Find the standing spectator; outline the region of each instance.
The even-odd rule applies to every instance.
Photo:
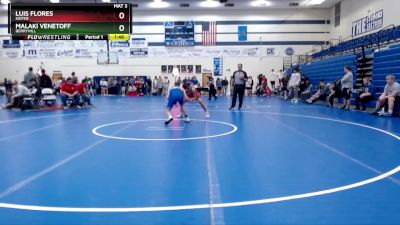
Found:
[[[162,95],[165,96],[167,95],[169,87],[170,82],[169,81],[168,77],[166,76],[165,75],[162,85]]]
[[[345,75],[343,77],[340,81],[341,81],[341,91],[342,96],[344,99],[344,103],[342,107],[339,109],[344,109],[349,110],[350,108],[352,94],[353,84],[353,72],[352,74],[351,69],[347,64],[344,68]]]
[[[242,70],[242,64],[238,64],[238,70],[233,73],[233,86],[234,84],[233,93],[232,103],[230,109],[230,110],[234,109],[236,105],[237,97],[238,95],[239,97],[239,110],[242,110],[243,99],[245,91],[245,84],[246,82],[248,77],[246,72]]]
[[[400,85],[399,83],[395,81],[395,76],[393,75],[388,75],[386,78],[387,84],[385,87],[384,91],[380,97],[379,98],[375,109],[372,115],[378,115],[380,110],[380,109],[386,105],[388,105],[388,108],[387,112],[381,114],[381,116],[390,117],[393,115],[394,106],[400,103]]]
[[[64,109],[67,109],[67,103],[68,99],[73,99],[73,105],[79,108],[81,107],[79,105],[80,97],[77,89],[77,85],[73,84],[72,78],[67,78],[66,83],[64,83],[61,87],[61,98]]]
[[[289,79],[287,75],[283,75],[281,79],[280,80],[281,92],[283,93],[281,93],[285,100],[289,99],[288,98],[288,87]]]
[[[77,86],[77,90],[79,94],[82,99],[82,104],[86,104],[90,106],[92,105],[91,102],[90,96],[89,92],[87,88],[87,79],[83,79],[81,83],[78,85]]]
[[[301,76],[298,70],[299,69],[294,69],[294,72],[291,77],[289,83],[289,95],[291,99],[292,97],[292,102],[294,103],[298,103],[299,93],[299,87],[301,80]]]
[[[228,85],[229,87],[229,82],[226,78],[226,76],[223,81],[222,79],[223,91],[223,95],[226,96],[227,95]]]
[[[217,94],[218,96],[222,96],[222,92],[223,88],[222,81],[220,78],[217,78],[216,83],[217,90]]]
[[[41,71],[42,76],[41,74],[39,81],[40,79],[39,85],[41,89],[48,88],[52,89],[53,87],[52,81],[50,77],[47,75],[45,70],[43,68]]]
[[[30,67],[29,66],[28,71],[24,76],[24,80],[23,80],[26,84],[29,89],[30,87],[30,81],[33,79],[35,79],[37,84],[39,84],[39,80],[37,75],[33,73],[33,69],[34,68]]]
[[[360,110],[360,102],[362,106],[362,111],[365,111],[367,107],[367,104],[373,100],[374,100],[375,91],[375,87],[371,82],[370,78],[366,77],[363,80],[363,84],[362,91],[361,91],[356,99],[355,104],[355,110]]]
[[[157,86],[158,90],[158,95],[162,95],[163,93],[163,82],[164,82],[161,76],[159,76],[158,83],[158,88]]]
[[[271,72],[270,77],[270,81],[272,92],[276,94],[277,90],[276,92],[276,84],[279,78],[278,78],[277,74],[276,74],[274,69],[272,69]]]
[[[151,96],[152,90],[152,81],[150,76],[148,76],[146,80],[147,86],[147,93],[145,93],[149,96]]]
[[[126,95],[126,86],[127,82],[125,78],[123,78],[125,77],[121,78],[120,82],[121,86],[121,95],[124,96]]]
[[[250,76],[248,80],[246,82],[246,86],[247,94],[248,96],[252,96],[253,90],[254,81],[253,80],[251,76]]]
[[[340,98],[341,96],[341,94],[339,88],[338,88],[336,83],[339,82],[340,82],[340,80],[336,82],[335,82],[331,84],[330,83],[329,90],[329,97],[328,95],[329,106],[332,107],[334,106],[334,99],[336,98]]]
[[[78,84],[78,78],[75,73],[76,72],[72,72],[71,75],[72,80],[73,84]]]
[[[153,89],[153,94],[154,92],[157,96],[158,94],[158,84],[159,82],[157,77],[155,77],[153,81],[152,87]]]
[[[230,95],[233,96],[234,86],[234,79],[232,75],[229,82],[230,88]]]
[[[216,99],[217,101],[216,92],[217,92],[215,87],[214,82],[212,78],[210,78],[209,81],[209,99],[210,101],[213,96],[215,101]]]
[[[57,80],[54,82],[54,87],[56,95],[59,95],[60,94],[60,90],[63,79],[64,78],[61,78]]]
[[[102,78],[100,82],[101,91],[101,95],[104,96],[108,96],[108,83],[106,79]],[[71,80],[72,82],[72,79]]]

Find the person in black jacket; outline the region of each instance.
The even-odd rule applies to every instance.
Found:
[[[53,87],[52,81],[50,77],[44,72],[47,72],[43,69],[41,70],[42,74],[40,77],[39,82],[39,86],[41,89],[48,88],[52,89]]]
[[[215,101],[217,99],[216,94],[217,91],[215,86],[213,78],[210,78],[209,81],[209,99],[210,101],[213,96],[214,98]]]
[[[242,70],[242,64],[238,64],[238,70],[233,73],[233,78],[232,76],[233,82],[233,86],[234,84],[232,103],[230,109],[231,110],[235,108],[236,104],[237,96],[239,96],[239,110],[242,110],[243,99],[245,91],[245,84],[247,80],[248,77],[246,72]]]

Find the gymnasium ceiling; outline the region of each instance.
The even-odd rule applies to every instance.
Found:
[[[294,9],[303,8],[330,8],[336,3],[341,0],[325,0],[325,2],[319,5],[309,6],[305,6],[309,0],[267,0],[272,4],[267,7],[260,7],[263,8]],[[203,0],[162,0],[171,4],[169,7],[162,10],[185,10],[190,9],[195,10],[206,9],[200,6],[200,4]],[[221,2],[218,7],[212,9],[225,9],[227,10],[232,9],[253,9],[259,7],[254,7],[249,4],[253,1],[251,0],[214,0],[220,2]],[[151,0],[111,0],[112,3],[126,3],[128,2],[133,4],[135,8],[143,10],[156,10],[150,7]],[[102,3],[102,0],[58,0],[62,3]],[[48,3],[50,0],[11,0],[12,3]],[[188,5],[188,7],[182,7],[182,4]],[[299,4],[296,6],[289,6],[294,4]]]

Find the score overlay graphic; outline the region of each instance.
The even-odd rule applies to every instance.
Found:
[[[14,40],[106,40],[110,39],[115,40],[129,40],[129,35],[131,32],[131,20],[132,16],[131,7],[129,3],[113,4],[35,4],[19,4],[9,4],[9,32]]]

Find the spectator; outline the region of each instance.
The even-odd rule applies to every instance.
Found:
[[[90,106],[92,105],[91,103],[90,94],[87,88],[87,79],[83,79],[81,83],[77,86],[77,90],[82,100],[82,104],[85,104]]]
[[[153,93],[157,95],[158,93],[158,84],[159,82],[157,77],[155,77],[152,84],[153,92]]]
[[[311,93],[312,95],[313,85],[311,83],[311,81],[307,79],[305,82],[305,85],[303,90],[300,94],[300,98],[304,101],[306,101],[309,97],[310,99]]]
[[[400,103],[400,85],[399,83],[395,81],[395,76],[393,75],[388,75],[386,78],[387,84],[385,87],[384,91],[380,97],[379,98],[375,109],[372,115],[378,115],[381,108],[385,106],[385,105],[389,106],[387,112],[380,114],[381,116],[390,117],[393,115],[394,106]]]
[[[276,93],[276,84],[278,80],[279,79],[277,74],[276,74],[274,69],[272,69],[271,72],[270,77],[270,81],[272,92]]]
[[[340,80],[336,82],[335,82],[331,84],[330,83],[329,90],[329,97],[328,95],[329,106],[332,107],[334,106],[334,99],[336,98],[340,98],[342,96],[339,89],[337,87],[337,82],[340,82]]]
[[[294,69],[294,72],[291,77],[289,83],[289,95],[291,99],[292,97],[292,102],[294,103],[298,103],[299,93],[299,87],[301,80],[301,76],[298,70],[299,69]]]
[[[108,81],[107,83],[106,79],[102,78],[100,82],[101,91],[101,95],[104,96],[108,96]]]
[[[33,78],[32,78],[30,82],[30,88],[29,88],[32,95],[34,95],[36,101],[40,100],[42,94],[41,93],[41,89],[38,83],[37,84],[37,79]]]
[[[58,95],[60,92],[60,88],[63,81],[63,79],[62,78],[58,79],[58,80],[54,82],[54,87],[56,95]]]
[[[64,106],[64,109],[67,109],[67,103],[68,99],[73,99],[73,105],[77,107],[78,108],[80,108],[79,104],[80,98],[77,87],[77,85],[73,84],[72,78],[67,78],[66,83],[64,83],[61,87],[61,94],[60,94],[63,106]]]
[[[230,95],[233,96],[234,84],[234,80],[232,75],[229,82],[230,88]]]
[[[124,96],[126,95],[126,85],[127,83],[124,77],[123,78],[122,77],[120,81],[121,89],[121,95]]]
[[[352,93],[353,85],[353,72],[352,74],[351,69],[347,64],[344,68],[344,72],[346,73],[342,79],[340,80],[341,84],[341,91],[342,96],[344,99],[344,103],[341,109],[344,109],[349,110],[351,102]]]
[[[254,81],[253,80],[251,76],[250,76],[248,80],[246,82],[246,86],[247,94],[248,96],[252,96],[253,90]]]
[[[163,82],[164,82],[161,76],[159,76],[158,83],[158,87],[157,85],[158,91],[158,95],[162,95],[163,93]]]
[[[30,97],[31,95],[31,93],[27,87],[23,85],[19,85],[17,81],[14,81],[12,84],[12,88],[15,94],[10,96],[9,101],[8,103],[2,106],[3,109],[16,108],[22,108],[23,100],[24,97]]]
[[[169,81],[168,77],[166,76],[165,76],[163,81],[162,84],[162,95],[165,96],[167,95],[169,87],[170,82]]]
[[[32,82],[29,82],[33,79],[35,79],[37,84],[39,84],[39,80],[37,75],[33,73],[33,69],[34,68],[30,67],[29,66],[28,71],[24,76],[24,81],[29,89],[30,87],[30,83]]]
[[[214,82],[212,78],[210,78],[209,81],[209,99],[210,101],[213,96],[215,101],[216,100],[217,100],[216,92],[217,92],[216,88],[215,87]]]
[[[327,90],[326,85],[323,79],[319,83],[318,89],[316,93],[310,97],[307,101],[310,104],[312,104],[318,101],[326,98],[327,96]]]
[[[42,76],[41,74],[39,81],[39,85],[41,89],[48,88],[52,89],[53,87],[52,81],[50,77],[46,74],[46,72],[43,68],[41,71]]]
[[[76,72],[72,72],[71,75],[72,80],[73,84],[78,84],[78,78],[75,73]]]
[[[363,84],[362,91],[358,94],[360,95],[356,98],[355,105],[355,110],[360,110],[360,102],[362,106],[362,111],[365,111],[367,107],[367,104],[373,100],[374,100],[375,91],[375,87],[371,82],[370,78],[366,77],[363,80]]]
[[[222,96],[223,87],[222,82],[223,81],[219,78],[217,78],[216,83],[217,90],[217,94],[218,96]]]
[[[281,79],[280,80],[280,85],[281,93],[285,100],[289,99],[288,98],[288,89],[289,79],[287,75],[283,75]]]
[[[229,82],[226,78],[226,76],[223,81],[222,79],[223,91],[223,95],[226,96],[227,95],[228,85],[229,87]]]
[[[148,76],[146,80],[147,86],[147,91],[146,95],[151,96],[152,90],[152,81],[150,76]]]

